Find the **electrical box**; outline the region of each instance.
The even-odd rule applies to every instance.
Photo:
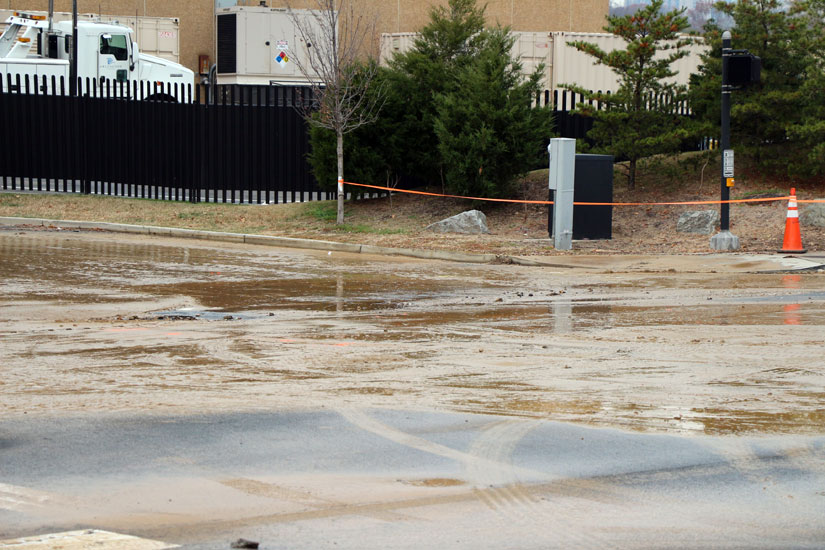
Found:
[[[301,62],[308,69],[308,48],[295,24],[293,14],[317,36],[323,38],[323,34],[316,21],[315,12],[308,10],[293,10],[292,14],[287,9],[259,6],[234,6],[217,10],[217,83],[221,85],[303,85],[315,79],[305,77],[295,61]]]
[[[614,158],[609,155],[575,154],[574,169],[569,177],[574,181],[570,206],[566,207],[572,209],[572,240],[593,239],[612,239],[613,164]],[[548,226],[550,234],[555,238],[559,219],[555,205],[549,208]],[[553,162],[551,157],[551,191],[553,175]],[[571,204],[574,203],[603,203],[598,205]],[[558,206],[565,208],[560,200]]]
[[[613,192],[613,179],[614,157],[610,155],[582,154],[577,154],[575,163],[575,181],[574,202],[604,203],[598,206],[590,205],[578,205],[574,207],[573,239],[612,239],[612,234]]]

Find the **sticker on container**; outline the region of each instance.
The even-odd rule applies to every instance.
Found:
[[[289,42],[286,40],[278,40],[276,44],[277,49],[282,50],[280,51],[285,51],[289,49]]]

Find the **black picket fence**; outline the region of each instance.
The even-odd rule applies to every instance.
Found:
[[[4,130],[4,142],[0,148],[0,184],[3,190],[67,192],[197,202],[270,203],[332,199],[334,193],[320,189],[307,163],[309,144],[307,125],[296,107],[310,101],[307,87],[251,86],[220,86],[212,89],[200,86],[158,87],[156,83],[123,83],[80,80],[78,97],[71,97],[63,79],[9,77],[0,83],[0,125]],[[557,135],[584,140],[593,123],[592,119],[572,112],[583,97],[569,91],[545,91],[536,98],[536,105],[552,104]],[[424,183],[411,177],[401,187]]]
[[[281,87],[253,89],[243,94],[236,88],[222,89],[207,103],[201,86],[159,89],[149,82],[134,84],[82,82],[80,96],[68,96],[65,83],[52,79],[8,79],[5,86],[0,82],[0,124],[6,138],[0,150],[0,180],[4,190],[72,192],[195,202],[271,203],[329,199],[332,195],[319,189],[305,160],[309,149],[307,126],[294,105],[303,100],[306,88]],[[150,96],[166,100],[138,100]]]
[[[581,104],[585,103],[599,110],[606,109],[606,105],[593,100],[586,99],[584,95],[568,90],[545,90],[537,95],[534,105],[541,106],[552,105],[554,114],[555,130],[559,137],[587,140],[587,133],[593,128],[593,118],[574,113]],[[643,99],[645,105],[650,108],[666,109],[675,114],[683,116],[690,116],[690,108],[686,101],[675,101],[672,96],[665,94],[654,95],[649,93]]]

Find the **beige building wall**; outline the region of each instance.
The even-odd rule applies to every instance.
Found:
[[[603,32],[609,8],[609,0],[485,0],[479,0],[478,5],[487,5],[486,14],[490,24],[500,23],[519,31],[549,31]],[[375,13],[378,17],[378,33],[416,32],[429,21],[430,9],[435,6],[447,6],[447,0],[352,0],[357,13]],[[291,5],[296,8],[309,9],[317,6],[316,0],[292,0]],[[286,0],[265,0],[270,7],[286,7]],[[246,0],[248,5],[259,5],[256,0]],[[243,4],[244,0],[239,0],[239,4]]]
[[[180,62],[198,74],[199,55],[208,55],[211,63],[215,62],[215,35],[214,0],[78,0],[78,10],[83,13],[100,13],[110,15],[166,17],[178,18],[180,22]],[[600,32],[604,26],[610,0],[487,0],[487,17],[490,24],[499,23],[520,31],[559,31]],[[448,0],[353,0],[353,10],[359,14],[375,14],[377,21],[376,33],[370,48],[377,58],[381,33],[416,32],[429,21],[429,9],[435,5],[446,5]],[[0,6],[10,9],[48,11],[48,0],[0,0]],[[291,5],[297,9],[309,9],[317,6],[315,0],[292,0]],[[55,11],[71,11],[72,0],[54,0]],[[286,0],[264,0],[269,7],[286,7]],[[238,4],[259,5],[259,0],[238,0]]]
[[[519,31],[561,31],[600,32],[606,23],[605,19],[609,8],[609,0],[487,0],[486,14],[490,23],[498,23]],[[415,32],[428,22],[430,8],[434,5],[446,6],[447,0],[390,0],[383,3],[388,11],[395,12],[393,16],[382,22],[382,32]],[[480,0],[479,5],[485,4]]]

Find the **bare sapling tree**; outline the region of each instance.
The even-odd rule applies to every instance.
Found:
[[[306,4],[312,7],[308,10],[297,10],[287,3],[291,19],[305,48],[305,56],[296,55],[292,59],[311,87],[313,101],[303,103],[300,107],[304,119],[310,124],[334,131],[337,139],[337,224],[344,224],[344,135],[375,120],[381,107],[381,93],[367,93],[379,69],[376,62],[361,62],[373,48],[370,42],[375,40],[376,17],[356,12],[350,0],[310,0]]]

